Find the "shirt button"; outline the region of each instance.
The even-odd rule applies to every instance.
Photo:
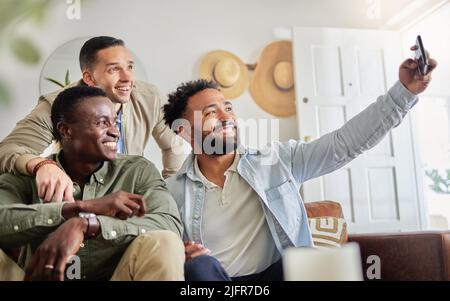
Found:
[[[110,232],[110,234],[112,237],[116,237],[117,236],[117,232],[113,230],[113,231]]]
[[[146,229],[141,229],[141,233],[143,234],[146,233]]]
[[[53,221],[50,217],[47,221],[48,224],[51,225],[53,224]]]
[[[77,191],[76,188],[73,188],[73,193],[75,193]]]
[[[83,244],[82,242],[80,245],[80,248],[84,248],[85,246],[84,242]]]
[[[103,181],[103,178],[100,178],[99,181],[101,183],[103,183],[104,179]]]
[[[19,230],[19,226],[18,225],[14,225],[14,230],[17,231]]]

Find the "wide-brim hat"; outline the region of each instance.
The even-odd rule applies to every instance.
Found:
[[[249,86],[249,81],[247,68],[240,58],[230,52],[222,50],[217,50],[207,53],[202,60],[200,67],[200,77],[204,79],[216,81],[220,85],[220,89],[226,99],[234,99],[241,95]]]
[[[250,92],[255,102],[265,111],[273,115],[281,117],[291,116],[296,114],[295,91],[293,71],[292,44],[290,41],[277,41],[270,44],[264,48],[256,65],[250,86]]]

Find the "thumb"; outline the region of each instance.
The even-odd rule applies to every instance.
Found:
[[[418,65],[416,61],[412,59],[408,59],[402,63],[401,68],[406,69],[413,69],[417,68]]]

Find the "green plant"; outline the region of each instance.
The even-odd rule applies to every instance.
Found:
[[[437,193],[444,194],[450,194],[450,169],[446,169],[446,177],[444,177],[439,173],[437,169],[430,169],[432,170],[427,170],[425,171],[426,175],[430,178],[433,183],[429,186],[431,189]]]
[[[55,84],[62,88],[64,88],[69,85],[70,85],[71,81],[70,82],[70,77],[69,70],[67,70],[65,76],[64,83],[61,82],[55,79],[47,77],[45,77],[45,81],[46,80]]]
[[[35,65],[40,61],[41,55],[38,48],[30,37],[22,33],[21,28],[25,23],[32,23],[35,25],[42,25],[46,19],[47,14],[50,7],[56,0],[0,0],[0,55],[6,47],[18,61],[28,65]],[[6,83],[0,79],[0,103],[10,102],[10,94],[9,89]]]

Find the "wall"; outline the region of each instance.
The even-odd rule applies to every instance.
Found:
[[[416,36],[420,34],[422,38],[424,45],[430,52],[431,56],[437,60],[439,64],[438,68],[433,73],[433,79],[432,83],[424,94],[428,96],[450,96],[450,87],[449,83],[450,73],[450,1],[436,11],[425,17],[413,25],[402,31],[402,39],[403,49],[407,49],[415,43]],[[412,52],[407,52],[404,56],[411,56]]]
[[[127,1],[91,0],[82,3],[80,20],[70,20],[66,17],[67,3],[63,0],[52,10],[47,23],[43,28],[25,28],[25,32],[32,33],[46,58],[54,49],[64,43],[77,37],[99,35],[110,35],[123,38],[131,50],[137,54],[145,66],[149,81],[159,86],[162,92],[166,94],[171,91],[181,82],[196,78],[200,58],[208,51],[218,49],[227,49],[240,57],[247,63],[254,63],[263,47],[274,39],[273,29],[278,26],[321,26],[334,27],[379,28],[384,20],[367,20],[365,1],[355,0],[332,1],[328,0],[286,0],[282,1],[268,0],[230,0],[224,1],[202,0],[164,0],[157,1],[131,0]],[[1,74],[8,74],[6,79],[13,88],[14,101],[10,107],[0,106],[0,139],[4,138],[19,119],[24,117],[35,105],[39,92],[39,74],[44,62],[35,67],[25,67],[19,64],[3,53],[0,57]],[[240,118],[274,118],[257,107],[247,91],[239,99],[235,100],[235,108]],[[280,139],[298,138],[296,116],[280,119]],[[147,151],[147,156],[160,167],[160,154],[154,144]],[[381,13],[393,13],[393,7],[384,6]],[[398,0],[396,6],[409,1]]]

